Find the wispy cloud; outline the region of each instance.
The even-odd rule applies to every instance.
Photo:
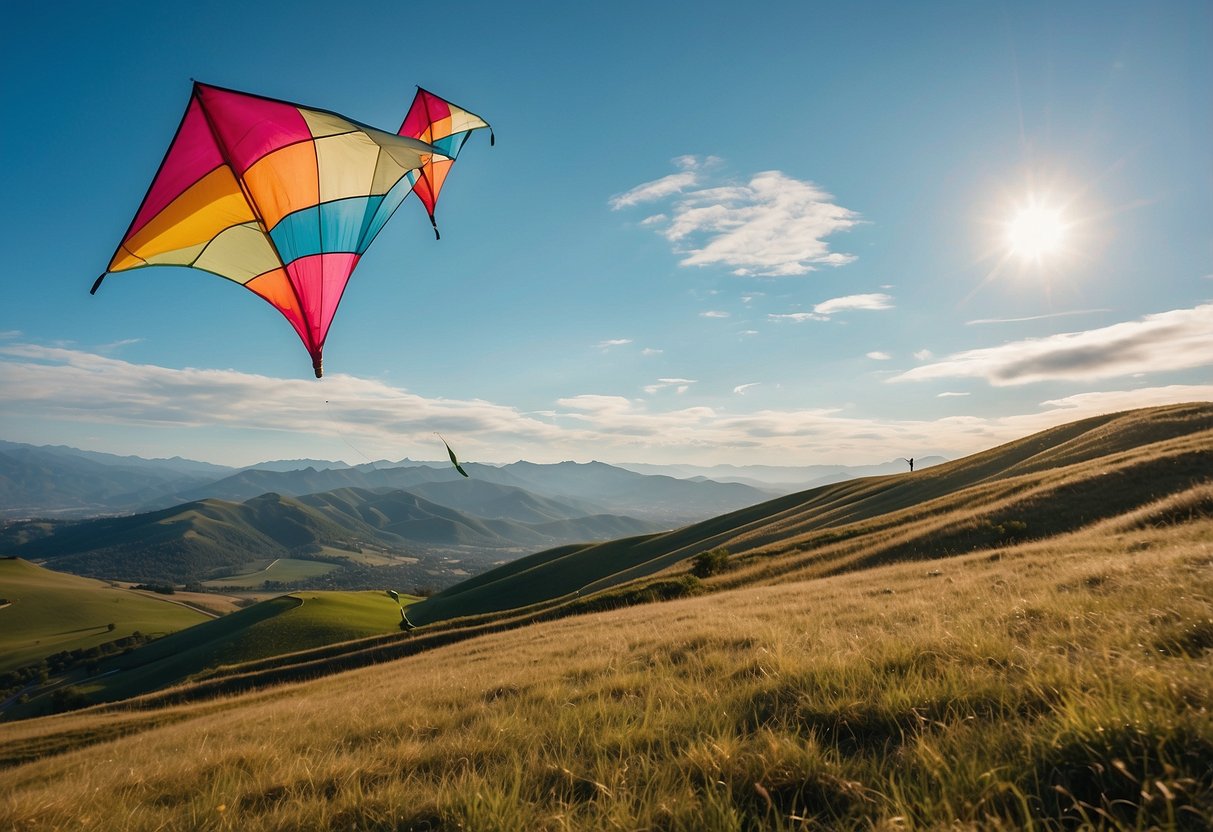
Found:
[[[933,355],[932,351],[928,349],[923,349],[913,353],[913,357],[917,360],[924,361],[931,359]]]
[[[965,397],[969,396],[971,394],[967,392],[942,392],[937,394],[937,398]]]
[[[828,316],[825,316],[810,312],[797,312],[795,313],[768,313],[768,319],[776,321],[786,321],[796,323],[802,323],[808,321],[822,321],[829,320]]]
[[[889,353],[881,351],[871,351],[866,353],[866,357],[873,360],[884,361],[891,360],[892,357]]]
[[[714,310],[708,310],[710,311],[701,312],[699,317],[718,319],[726,318],[730,317],[730,313],[726,311]]]
[[[777,313],[769,313],[768,318],[775,321],[787,321],[797,323],[809,321],[826,321],[838,313],[848,311],[875,311],[893,309],[893,298],[889,295],[881,293],[866,293],[833,298],[816,304],[811,312]]]
[[[735,386],[732,392],[738,395],[744,395],[747,390],[761,384],[757,382],[747,383]]]
[[[677,394],[683,394],[689,389],[690,385],[697,383],[697,380],[678,378],[659,378],[656,383],[645,386],[642,390],[651,395],[665,389],[673,387]]]
[[[1021,317],[976,319],[965,322],[966,326],[1022,322],[1083,315],[1110,312],[1109,308],[1098,308],[1094,309],[1064,311],[1031,316]]]
[[[686,171],[669,175],[637,186],[625,192],[610,199],[609,204],[613,211],[660,199],[679,193],[698,183],[698,176],[692,171]]]
[[[633,343],[632,339],[621,338],[619,339],[609,339],[601,341],[596,344],[597,348],[603,350],[608,350],[615,347],[627,345]]]
[[[725,266],[738,275],[785,276],[806,274],[820,266],[840,266],[853,261],[855,255],[831,251],[825,237],[849,229],[861,221],[858,213],[834,203],[834,197],[814,183],[790,177],[779,171],[767,171],[755,174],[746,182],[706,181],[705,168],[714,166],[715,159],[699,160],[690,156],[677,159],[682,171],[638,186],[608,201],[614,210],[673,197],[667,211],[647,218],[645,224],[658,230],[674,247],[684,266]]]
[[[816,304],[812,310],[816,313],[823,316],[830,316],[842,311],[859,310],[885,310],[893,308],[891,295],[882,293],[867,293],[838,297]]]
[[[641,350],[641,354],[644,356],[653,356],[662,354],[664,351],[661,349],[654,348],[650,348],[646,347]]]
[[[1141,319],[1095,329],[1011,342],[998,346],[960,352],[937,362],[920,366],[890,378],[891,382],[920,381],[943,378],[981,378],[994,386],[1008,386],[1055,380],[1089,380],[1177,370],[1213,365],[1213,351],[1210,347],[1210,334],[1213,330],[1213,304],[1149,315]]]

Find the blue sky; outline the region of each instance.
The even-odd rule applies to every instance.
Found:
[[[376,1],[353,4],[188,3],[22,4],[0,26],[5,301],[0,307],[0,438],[147,456],[182,456],[240,465],[271,458],[440,458],[437,430],[471,460],[814,464],[871,462],[936,453],[954,457],[1085,415],[1163,402],[1213,399],[1213,5],[1168,3],[464,3],[453,9]],[[284,318],[247,290],[189,270],[151,269],[111,276],[95,297],[87,294],[135,212],[183,111],[192,79],[305,103],[394,131],[419,83],[492,121],[498,143],[476,134],[463,151],[437,211],[443,240],[435,241],[419,203],[403,205],[354,274],[326,343],[324,380],[314,380],[306,352]],[[1007,236],[1031,206],[1032,240]]]

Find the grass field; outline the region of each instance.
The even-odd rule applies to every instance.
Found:
[[[207,620],[207,615],[161,598],[114,587],[105,582],[52,571],[19,559],[0,559],[0,595],[12,603],[0,610],[0,672],[37,662],[56,652],[92,647],[127,636],[137,631],[150,635],[170,633]]]
[[[272,560],[265,560],[250,564],[233,574],[202,582],[209,587],[233,587],[254,589],[259,588],[267,581],[286,583],[303,580],[327,574],[339,568],[337,565],[317,561],[287,558],[279,558]]]
[[[93,677],[78,675],[71,680],[76,691],[95,701],[110,701],[145,693],[225,665],[238,664],[378,634],[399,631],[398,604],[379,591],[358,592],[301,592],[277,597],[165,637],[125,655],[102,661]],[[35,713],[41,705],[36,699],[16,715]]]

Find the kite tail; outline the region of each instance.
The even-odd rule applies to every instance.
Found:
[[[102,273],[96,280],[92,286],[90,290],[90,295],[94,295],[107,275],[107,273]]]
[[[495,145],[495,136],[492,128],[490,126],[490,145],[491,147]]]
[[[323,369],[322,356],[318,354],[313,357],[313,366],[316,378],[321,378],[323,374]]]
[[[431,213],[430,218],[431,222],[435,234],[436,240],[440,240],[440,236],[438,228],[434,217]]]

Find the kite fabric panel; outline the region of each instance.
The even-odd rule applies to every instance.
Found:
[[[112,259],[105,274],[158,265],[188,266],[238,282],[270,303],[288,319],[310,353],[317,378],[322,375],[322,353],[328,331],[350,275],[380,230],[418,182],[431,183],[423,171],[443,166],[443,178],[455,156],[418,137],[377,130],[331,112],[195,82],[182,122],[146,195]],[[440,185],[422,200],[430,213]],[[483,122],[473,117],[459,119],[459,125]],[[106,274],[93,285],[94,294]]]
[[[426,209],[435,232],[435,237],[439,236],[435,218],[435,210],[438,197],[453,164],[473,130],[487,128],[490,132],[490,145],[495,143],[492,128],[484,119],[420,87],[397,134],[421,140],[435,146],[443,155],[434,157],[419,169],[408,174],[414,190]]]

